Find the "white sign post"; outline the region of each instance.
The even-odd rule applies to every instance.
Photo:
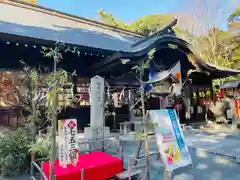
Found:
[[[72,165],[76,166],[78,162],[78,156],[77,137],[77,120],[75,119],[69,119],[65,120],[59,120],[59,165],[65,168],[66,168],[68,164],[72,164]]]
[[[158,148],[161,155],[162,160],[168,172],[171,172],[181,167],[185,167],[190,165],[192,164],[192,160],[187,147],[184,142],[184,139],[183,134],[181,130],[179,120],[177,116],[176,111],[172,109],[162,109],[158,110],[151,110],[150,113],[151,120],[157,124],[155,128],[157,143]]]

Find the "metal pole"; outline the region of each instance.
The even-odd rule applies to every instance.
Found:
[[[92,140],[88,140],[89,149],[89,153],[93,152],[92,151]]]
[[[122,161],[122,165],[124,168],[124,160],[123,151],[124,151],[123,147],[123,143],[121,141],[120,143],[119,152],[120,150],[119,154],[120,152],[120,157]]]
[[[131,158],[129,158],[128,161],[128,180],[131,180]]]
[[[84,180],[84,169],[82,167],[81,172],[81,180]]]

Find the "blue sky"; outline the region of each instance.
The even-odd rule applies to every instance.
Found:
[[[70,13],[70,14],[79,15],[79,16],[93,19],[97,18],[97,11],[102,8],[107,12],[111,12],[117,17],[127,22],[130,22],[142,16],[155,13],[168,13],[177,9],[179,5],[182,0],[167,0],[163,3],[160,3],[161,0],[104,0],[38,0],[38,4],[47,7],[51,8]]]
[[[128,23],[142,16],[150,14],[161,13],[192,12],[196,10],[196,4],[191,3],[197,0],[38,0],[38,4],[47,7],[69,13],[75,15],[96,20],[98,17],[97,11],[101,8],[105,10],[106,12],[110,12],[114,14],[114,16]],[[238,5],[236,4],[240,4],[240,0],[206,0],[211,3],[216,1],[220,2],[220,8],[225,9],[222,11],[223,21],[225,21],[229,13]],[[235,4],[229,3],[231,1],[235,1]]]

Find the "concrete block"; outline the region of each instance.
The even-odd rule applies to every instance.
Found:
[[[240,163],[240,156],[236,156],[236,162],[239,163]]]

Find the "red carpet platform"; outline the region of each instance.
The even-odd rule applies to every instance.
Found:
[[[90,154],[85,154],[79,155],[79,161],[77,166],[75,167],[69,164],[67,168],[63,168],[59,166],[59,162],[57,159],[55,162],[55,172],[56,180],[81,180],[81,169],[84,169],[84,180],[104,180],[112,177],[118,173],[122,172],[123,168],[122,164],[122,160],[120,159],[105,153],[101,152],[94,152]],[[50,163],[48,162],[44,162],[43,165],[43,170],[46,176],[49,177],[49,171]]]

